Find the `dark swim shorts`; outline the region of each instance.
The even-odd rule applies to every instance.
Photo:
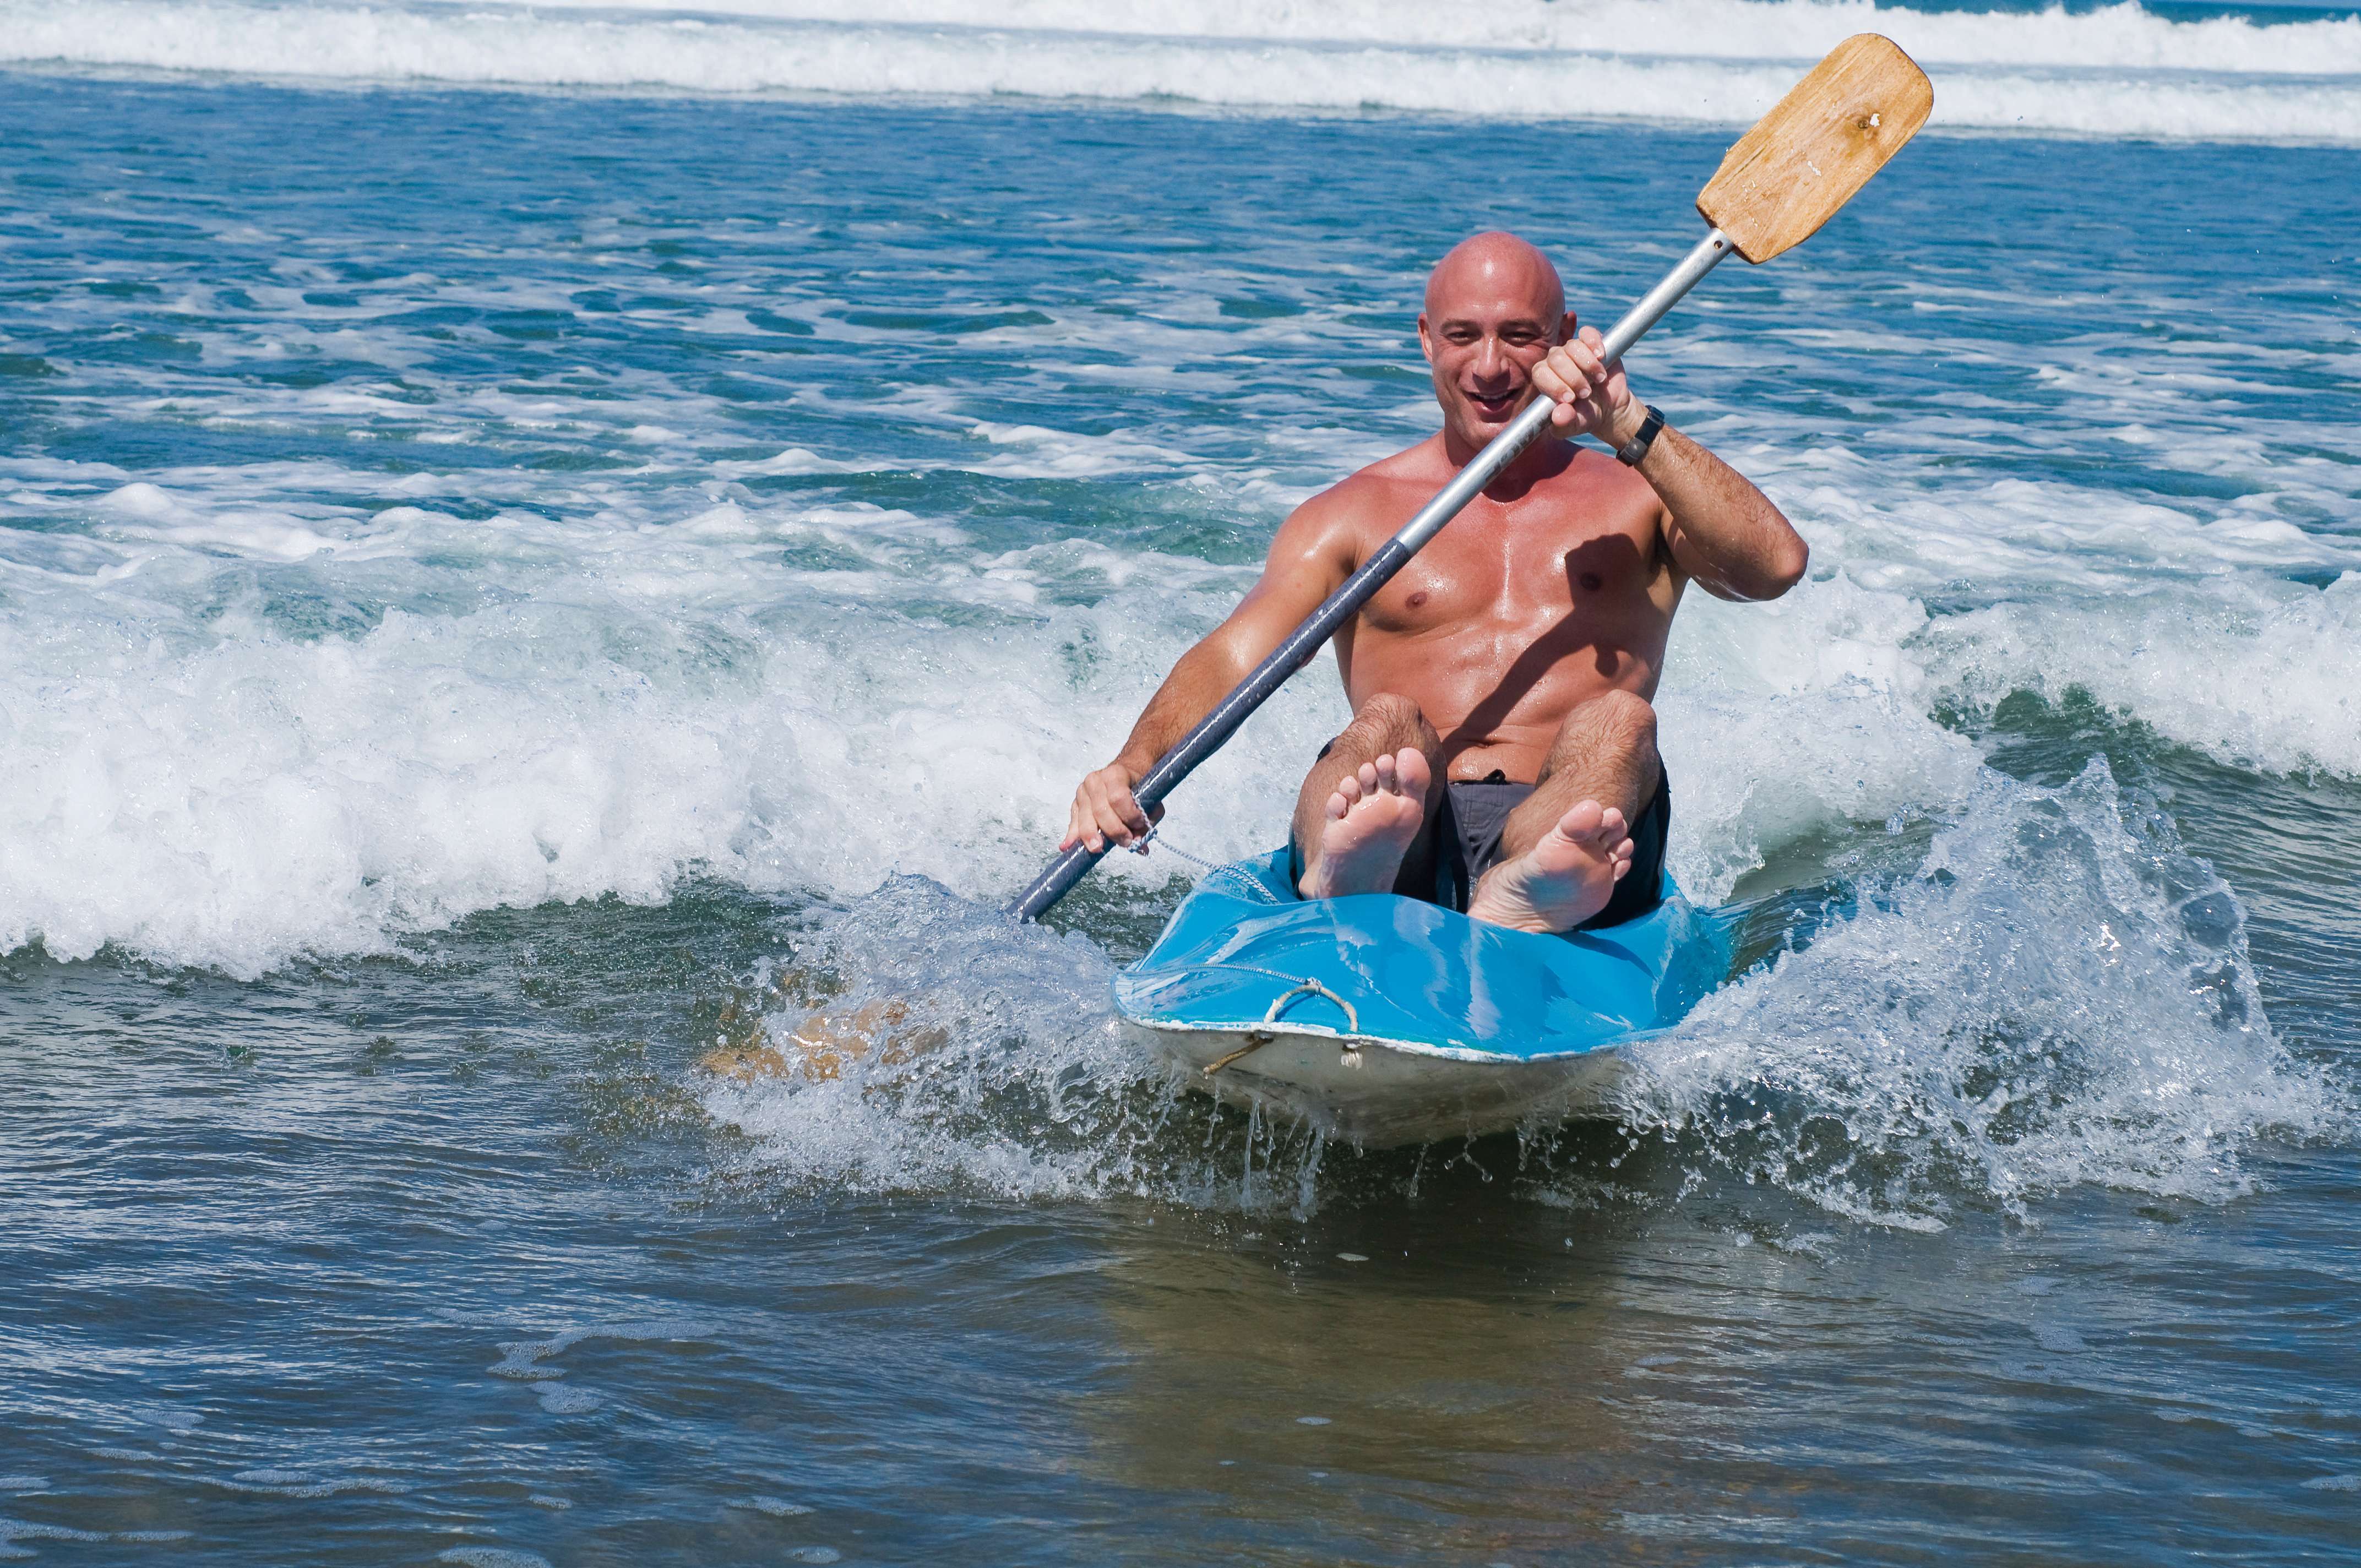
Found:
[[[1498,771],[1483,781],[1449,781],[1442,801],[1407,853],[1393,889],[1396,894],[1465,912],[1477,882],[1502,859],[1501,839],[1508,816],[1535,791],[1536,785],[1511,782]],[[1660,905],[1661,882],[1671,815],[1669,784],[1661,773],[1656,793],[1629,828],[1634,847],[1631,870],[1617,884],[1607,906],[1576,928],[1588,929],[1622,924],[1650,913]],[[1302,861],[1300,848],[1291,844],[1290,870],[1295,882],[1301,882]]]

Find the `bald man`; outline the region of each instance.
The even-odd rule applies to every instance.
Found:
[[[1512,235],[1490,232],[1462,242],[1433,269],[1417,326],[1444,422],[1438,433],[1365,468],[1301,505],[1278,530],[1260,580],[1223,624],[1183,655],[1150,701],[1115,760],[1082,781],[1063,845],[1136,844],[1151,826],[1130,792],[1150,767],[1537,395],[1555,400],[1552,425],[1334,636],[1338,664],[1355,717],[1314,761],[1299,796],[1291,832],[1299,892],[1307,899],[1389,891],[1459,908],[1476,919],[1537,933],[1620,924],[1655,906],[1671,808],[1652,708],[1673,616],[1689,583],[1734,601],[1776,598],[1804,576],[1807,547],[1779,510],[1750,482],[1632,397],[1620,363],[1602,363],[1597,329],[1578,329],[1554,268],[1536,247]],[[1586,433],[1610,450],[1577,447]]]

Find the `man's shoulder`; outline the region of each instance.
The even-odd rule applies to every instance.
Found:
[[[1448,480],[1455,470],[1449,461],[1440,432],[1365,466],[1345,479],[1340,486],[1360,485],[1372,489],[1411,485],[1434,487]]]
[[[1393,510],[1406,500],[1412,510],[1451,477],[1438,435],[1365,466],[1306,500],[1301,510],[1307,512],[1364,514]]]

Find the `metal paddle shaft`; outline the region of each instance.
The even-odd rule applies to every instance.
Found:
[[[1136,783],[1132,794],[1143,811],[1150,809],[1225,742],[1254,711],[1318,652],[1330,638],[1548,426],[1554,402],[1537,396],[1444,487]],[[1718,226],[1606,334],[1599,353],[1609,364],[1620,357],[1734,247]],[[1108,851],[1078,844],[1053,861],[1005,911],[1022,921],[1036,918],[1060,900]]]

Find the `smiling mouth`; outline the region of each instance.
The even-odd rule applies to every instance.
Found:
[[[1477,411],[1491,420],[1504,419],[1512,411],[1518,400],[1518,393],[1511,391],[1494,397],[1488,397],[1471,392],[1467,399]]]

